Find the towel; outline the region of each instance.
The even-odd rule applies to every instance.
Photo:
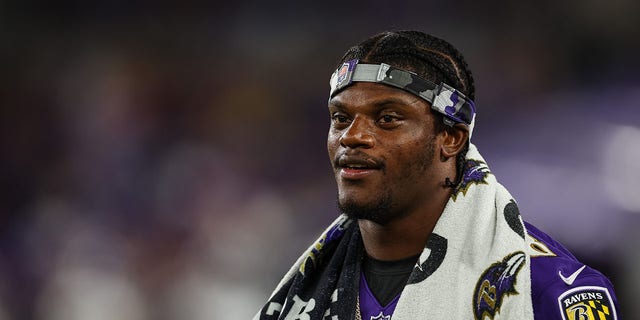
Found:
[[[475,146],[471,143],[466,156],[466,166],[460,183],[455,187],[402,292],[392,317],[393,320],[438,319],[513,319],[522,320],[533,319],[533,312],[531,294],[530,260],[525,239],[526,230],[515,201],[509,193],[496,179]],[[360,263],[365,251],[357,222],[341,214],[305,252],[296,262],[280,282],[267,302],[253,320],[281,319],[286,320],[308,319],[347,320],[356,319],[359,287]]]

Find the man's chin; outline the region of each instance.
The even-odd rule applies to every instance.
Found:
[[[360,219],[369,220],[382,225],[386,224],[391,220],[392,216],[390,208],[390,201],[389,197],[383,197],[374,202],[366,203],[358,203],[354,201],[338,201],[338,206],[342,213],[353,219]]]

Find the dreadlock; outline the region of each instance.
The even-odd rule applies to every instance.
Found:
[[[470,70],[463,56],[454,46],[442,39],[417,31],[397,31],[379,33],[350,48],[342,58],[338,66],[348,60],[357,59],[361,62],[374,64],[385,63],[395,67],[414,72],[420,76],[435,83],[443,82],[455,88],[472,100],[475,100],[475,92],[474,81]],[[453,185],[458,185],[462,177],[465,167],[465,158],[469,145],[467,141],[461,152],[457,154],[456,161],[457,178]],[[445,130],[458,130],[452,127],[445,125],[443,117],[440,113],[434,113],[434,126],[437,134]]]

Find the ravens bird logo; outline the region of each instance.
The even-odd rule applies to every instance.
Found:
[[[484,271],[479,280],[474,291],[473,303],[474,309],[475,320],[494,319],[496,313],[499,313],[503,300],[505,296],[518,294],[515,288],[516,278],[517,274],[525,263],[526,257],[523,252],[519,251],[510,254],[501,261],[492,264],[489,268]]]
[[[485,162],[478,160],[468,159],[465,164],[465,169],[461,180],[454,190],[452,194],[452,199],[455,201],[460,193],[465,196],[470,187],[475,184],[487,184],[486,179],[491,172]]]

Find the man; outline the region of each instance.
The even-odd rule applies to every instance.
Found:
[[[328,137],[328,151],[338,188],[338,204],[343,213],[301,257],[284,277],[270,298],[254,319],[404,320],[415,319],[618,319],[616,298],[610,281],[599,272],[579,262],[564,247],[522,219],[515,201],[505,188],[499,184],[475,146],[470,143],[475,117],[473,78],[461,54],[447,41],[419,32],[401,31],[378,34],[348,50],[331,79],[329,110],[331,121]]]

